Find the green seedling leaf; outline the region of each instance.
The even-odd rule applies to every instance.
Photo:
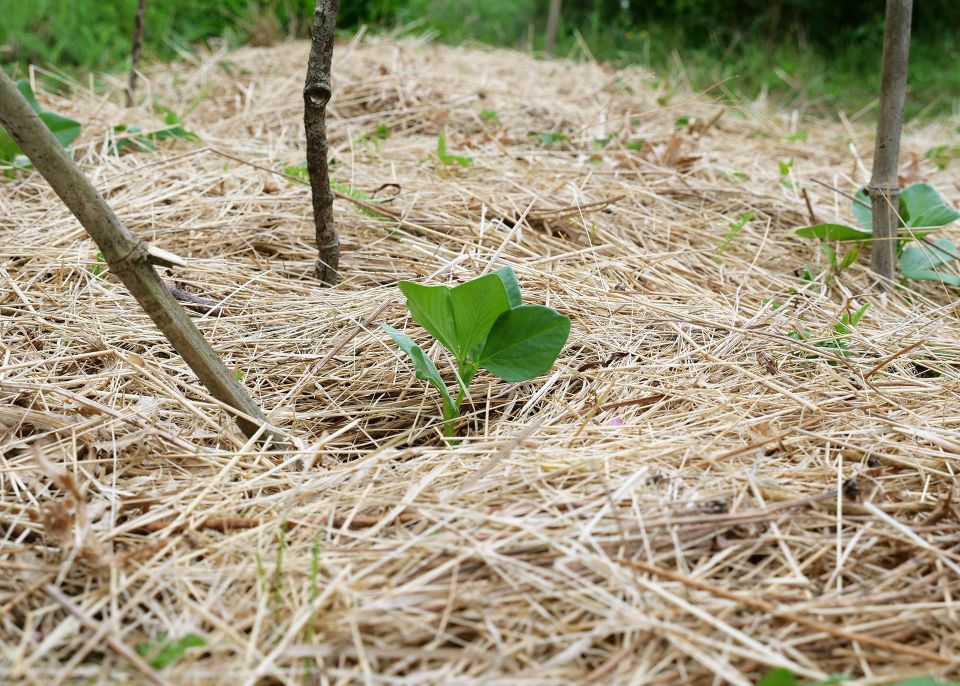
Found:
[[[860,253],[860,247],[854,247],[847,252],[841,261],[839,265],[838,271],[841,272],[850,267],[856,260]]]
[[[794,160],[792,157],[790,160],[784,161],[778,161],[778,167],[780,175],[782,179],[788,177],[792,168],[794,164]]]
[[[165,128],[147,132],[142,132],[140,128],[135,126],[119,125],[114,127],[114,134],[129,134],[117,138],[112,147],[113,154],[118,154],[125,150],[144,151],[153,151],[157,149],[157,143],[168,139],[195,140],[199,137],[194,133],[183,129],[180,117],[169,108],[162,106],[156,106],[155,111],[163,116]]]
[[[540,132],[535,134],[543,146],[550,146],[559,143],[569,141],[569,136],[559,132]]]
[[[522,305],[502,314],[491,330],[477,361],[478,365],[506,381],[518,382],[533,378],[547,371],[553,364],[566,342],[570,332],[570,319],[548,307],[537,305]]]
[[[729,224],[728,229],[724,236],[720,246],[717,248],[716,255],[721,256],[730,243],[742,232],[748,222],[752,220],[755,215],[753,211],[749,211],[740,215],[737,221]]]
[[[674,123],[675,128],[682,128],[687,126],[691,123],[691,118],[687,116],[683,116],[676,119]]]
[[[799,686],[796,676],[788,669],[782,668],[778,668],[770,671],[758,682],[757,686]]]
[[[947,204],[936,190],[928,184],[912,184],[903,190],[900,197],[900,210],[903,221],[907,227],[930,228],[946,226],[960,218],[960,212]]]
[[[426,329],[452,353],[462,366],[475,354],[476,349],[486,338],[497,318],[511,308],[509,298],[503,278],[498,274],[489,274],[451,289],[445,286],[425,286],[405,281],[398,284],[407,299],[407,304],[415,321]]]
[[[510,307],[512,308],[520,306],[522,301],[520,288],[514,270],[508,266],[494,272],[502,281],[507,294]]]
[[[381,327],[413,361],[415,370],[416,378],[427,381],[440,393],[445,407],[454,405],[444,382],[432,360],[408,337],[396,329],[386,324],[381,324]]]
[[[283,173],[288,176],[292,177],[304,183],[309,183],[309,173],[306,165],[288,165],[283,168]]]
[[[331,188],[350,197],[369,202],[375,202],[375,198],[370,194],[358,189],[331,180],[330,183]],[[385,220],[392,219],[387,215],[365,207],[358,206],[357,209],[367,215],[378,219]],[[309,182],[309,175],[307,174],[306,182]]]
[[[951,286],[960,287],[960,275],[941,271],[936,268],[954,261],[954,256],[958,255],[956,245],[947,238],[942,238],[936,241],[935,247],[924,243],[917,243],[907,246],[902,253],[899,263],[900,271],[904,278],[917,281],[931,281],[943,283]]]
[[[829,223],[825,223],[816,225],[805,227],[796,230],[796,235],[805,238],[817,238],[822,240],[835,241],[860,241],[869,240],[873,237],[871,233],[845,225]]]
[[[960,218],[960,211],[948,205],[936,190],[928,184],[913,184],[903,189],[900,196],[899,213],[905,227],[915,229],[927,229],[923,231],[916,230],[908,232],[910,236],[917,238],[927,235],[934,229],[950,224]],[[872,200],[867,196],[865,188],[860,188],[854,197],[867,206],[854,201],[852,209],[854,216],[866,230],[872,230]]]
[[[854,195],[855,200],[852,203],[852,213],[863,229],[867,231],[872,231],[872,201],[866,193],[865,187],[861,187]]]
[[[838,267],[837,254],[833,246],[827,243],[820,244],[820,251],[827,256],[833,272],[838,272]]]
[[[17,83],[17,88],[34,111],[51,131],[62,146],[67,147],[80,135],[81,127],[80,123],[76,121],[51,112],[43,111],[30,85],[29,81],[20,79]],[[23,153],[17,144],[5,129],[0,126],[0,163],[22,168],[30,166],[26,163],[18,163],[16,158]]]
[[[178,639],[174,640],[161,640],[157,642],[144,642],[136,646],[136,653],[147,659],[152,668],[159,671],[176,662],[191,648],[203,647],[207,645],[206,641],[203,637],[193,633],[189,633]]]
[[[498,114],[494,110],[488,109],[484,109],[479,112],[479,118],[495,123],[500,123],[501,121]]]
[[[462,167],[467,167],[471,165],[473,161],[471,157],[461,156],[450,154],[447,151],[445,134],[439,132],[437,140],[437,144],[436,155],[441,162],[446,165],[456,164]]]

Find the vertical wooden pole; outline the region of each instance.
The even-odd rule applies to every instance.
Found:
[[[887,0],[882,67],[880,102],[872,175],[867,191],[872,203],[873,224],[872,269],[884,279],[892,281],[895,277],[896,243],[899,224],[899,202],[898,161],[906,88],[912,9],[912,0]]]
[[[318,256],[315,268],[315,275],[324,285],[335,286],[339,277],[340,243],[333,216],[333,195],[330,184],[328,161],[328,143],[326,131],[326,107],[332,95],[332,59],[339,0],[316,0],[312,39],[304,90],[304,118],[307,152],[307,164],[311,185],[313,209]]]
[[[562,0],[550,0],[544,46],[545,52],[550,55],[554,55],[555,53],[559,21],[561,10]]]
[[[146,5],[146,0],[138,0],[137,12],[135,17],[134,32],[132,41],[131,62],[128,84],[126,95],[126,106],[131,108],[134,104],[134,100],[138,73],[140,66],[142,51],[143,30]]]

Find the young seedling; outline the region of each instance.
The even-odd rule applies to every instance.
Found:
[[[946,238],[933,240],[930,236],[939,229],[960,219],[960,212],[949,205],[931,185],[919,183],[908,186],[900,193],[898,214],[901,224],[895,248],[901,275],[905,279],[915,281],[935,281],[949,286],[960,287],[960,275],[943,271],[940,267],[954,263],[960,253],[954,243]],[[832,272],[839,273],[853,264],[860,252],[860,246],[871,243],[873,238],[873,221],[872,204],[864,187],[853,196],[852,213],[862,228],[842,224],[826,223],[796,229],[796,235],[807,238],[815,238],[824,242],[821,249],[831,261]],[[841,259],[827,242],[853,242],[855,247]]]
[[[426,381],[441,394],[444,434],[448,440],[454,437],[462,403],[477,372],[483,368],[505,381],[517,382],[529,380],[547,371],[553,364],[566,342],[570,331],[570,319],[547,306],[522,304],[520,288],[512,268],[506,267],[495,272],[469,281],[453,288],[445,286],[426,286],[402,280],[398,285],[406,298],[408,308],[415,322],[424,328],[452,354],[457,364],[457,392],[453,397],[433,362],[408,336],[383,323],[381,327],[413,361],[417,378]]]

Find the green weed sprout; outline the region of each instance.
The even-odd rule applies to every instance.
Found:
[[[570,319],[549,307],[522,303],[519,284],[512,268],[507,267],[452,288],[445,286],[427,286],[401,280],[398,285],[406,298],[408,308],[415,322],[424,328],[452,354],[457,364],[457,393],[452,397],[434,363],[412,339],[385,323],[380,326],[413,361],[416,377],[431,384],[441,395],[445,437],[449,440],[454,436],[462,402],[477,372],[483,368],[504,381],[517,382],[529,380],[549,370],[567,341],[570,330]]]

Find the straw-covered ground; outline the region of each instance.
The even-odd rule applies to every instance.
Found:
[[[671,93],[642,71],[538,60],[517,53],[367,39],[338,47],[331,124],[334,176],[344,194],[368,194],[390,217],[370,216],[343,198],[335,204],[344,254],[342,285],[327,291],[310,278],[314,251],[308,187],[270,171],[304,163],[301,92],[307,45],[222,53],[148,71],[139,109],[123,109],[121,78],[107,94],[78,83],[71,98],[41,94],[43,104],[83,122],[76,158],[132,231],[189,262],[164,278],[221,307],[194,319],[277,426],[306,448],[301,454],[269,454],[245,437],[201,387],[114,277],[100,272],[96,248],[37,174],[2,181],[0,226],[0,680],[6,683],[629,684],[748,684],[778,665],[810,681],[841,672],[873,684],[910,674],[959,674],[960,514],[952,500],[960,441],[960,331],[954,293],[936,284],[884,292],[873,287],[865,256],[836,278],[814,244],[793,235],[809,218],[850,220],[850,201],[813,180],[850,192],[866,180],[873,140],[866,125],[799,121],[790,113],[733,110],[704,97]],[[427,347],[428,335],[408,319],[397,279],[453,283],[504,265],[514,266],[528,301],[550,304],[574,321],[570,342],[549,374],[521,385],[481,376],[472,391],[462,445],[447,448],[439,435],[439,402],[377,325],[391,322]],[[162,126],[156,103],[182,113],[197,141],[164,141],[154,153],[109,154],[114,125]],[[904,179],[929,181],[956,204],[960,186],[921,155],[953,134],[956,120],[907,130]],[[192,634],[202,640],[157,672],[134,658]],[[842,357],[830,344],[840,317],[869,304]],[[473,157],[471,166],[443,165],[435,154],[441,131],[451,153]]]

